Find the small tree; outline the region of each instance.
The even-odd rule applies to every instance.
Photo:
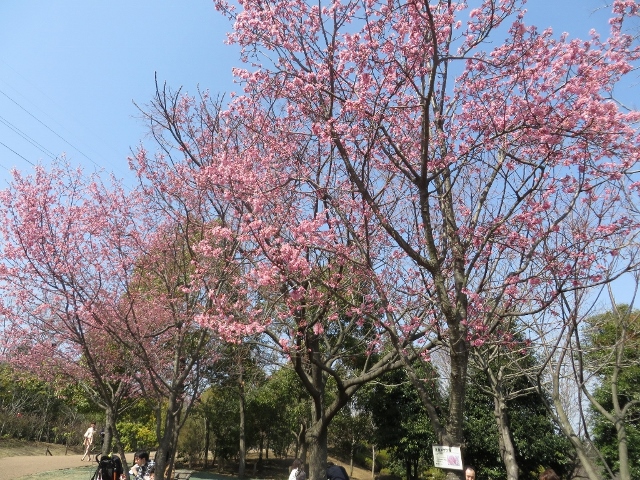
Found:
[[[253,430],[258,437],[255,445],[259,450],[258,464],[263,461],[263,454],[268,461],[270,449],[278,456],[285,457],[290,450],[291,445],[295,445],[294,456],[301,457],[302,446],[299,432],[303,432],[309,421],[309,404],[308,397],[295,373],[289,368],[283,367],[273,371],[269,377],[250,393],[248,397],[248,406],[249,420]]]
[[[613,309],[609,313],[592,315],[598,300],[598,295],[587,296],[585,292],[563,292],[563,302],[560,309],[538,316],[531,325],[531,332],[535,337],[540,368],[534,378],[557,424],[574,448],[584,470],[590,479],[617,478],[628,480],[632,479],[627,427],[633,428],[631,420],[637,411],[638,401],[633,392],[629,393],[625,391],[626,378],[624,372],[628,371],[632,376],[638,361],[635,328],[636,317],[632,308],[625,306],[618,308],[609,289]],[[592,439],[589,416],[590,409],[595,411],[601,428],[605,423],[615,431],[616,453],[605,445],[606,457]],[[561,323],[554,320],[556,315],[561,317]]]
[[[600,450],[602,462],[623,480],[640,478],[640,397],[638,387],[640,383],[640,312],[627,305],[618,305],[613,302],[611,311],[586,318],[586,337],[584,343],[586,362],[585,368],[599,381],[593,392],[587,387],[584,392],[590,402],[593,415],[592,425],[594,445]]]
[[[542,468],[553,468],[559,474],[564,476],[571,472],[572,467],[571,448],[569,443],[557,428],[543,401],[532,387],[526,376],[520,375],[518,379],[512,379],[509,385],[500,386],[505,389],[504,405],[506,422],[513,445],[514,463],[519,469],[518,477],[529,480],[536,480]],[[496,421],[496,403],[495,394],[486,373],[471,368],[470,373],[471,378],[465,408],[467,412],[465,424],[466,462],[475,466],[479,477],[489,480],[497,480],[505,478],[505,465],[500,438],[502,424]],[[512,477],[507,473],[506,478]]]

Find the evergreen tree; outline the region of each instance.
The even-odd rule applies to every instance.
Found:
[[[507,401],[507,410],[516,453],[516,460],[521,471],[520,478],[528,480],[536,480],[541,467],[550,467],[563,476],[571,466],[570,446],[554,424],[543,401],[537,393],[529,388],[526,378],[522,377],[514,382],[513,390],[519,390],[523,393]],[[488,480],[501,480],[506,478],[505,467],[499,451],[498,431],[494,415],[494,398],[482,386],[487,384],[486,373],[479,371],[472,371],[472,378],[467,391],[465,429],[466,450],[465,461],[476,466],[478,477]]]
[[[432,445],[437,443],[436,436],[424,411],[424,407],[416,391],[404,370],[398,370],[387,374],[380,381],[369,386],[358,398],[359,402],[372,413],[374,428],[374,442],[380,449],[388,449],[391,454],[391,458],[402,465],[402,471],[395,473],[404,473],[404,477],[410,480],[418,479],[422,470],[433,465]],[[439,409],[444,404],[438,389],[436,371],[429,365],[421,365],[419,370],[425,386],[430,392],[433,398],[439,399]]]
[[[620,475],[622,470],[628,470],[622,478],[640,479],[640,388],[640,312],[627,305],[614,306],[612,311],[588,318],[587,342],[585,346],[587,367],[598,379],[599,384],[590,398],[592,414],[593,440],[601,455],[601,463],[615,475]]]

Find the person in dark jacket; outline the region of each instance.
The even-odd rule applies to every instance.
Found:
[[[331,462],[328,462],[326,471],[327,479],[330,480],[350,480],[348,475],[344,467],[335,464]]]

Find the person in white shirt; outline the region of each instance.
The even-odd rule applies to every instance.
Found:
[[[84,454],[81,461],[84,461],[85,457],[89,456],[90,461],[90,453],[89,453],[93,443],[93,438],[95,431],[95,426],[96,426],[95,422],[91,422],[90,426],[85,433],[84,436],[83,444],[85,448]]]

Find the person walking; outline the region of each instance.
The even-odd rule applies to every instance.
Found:
[[[84,454],[81,460],[82,462],[88,455],[90,461],[90,452],[93,442],[93,435],[94,437],[96,422],[91,422],[90,426],[85,433],[83,437],[83,444],[85,448]]]

